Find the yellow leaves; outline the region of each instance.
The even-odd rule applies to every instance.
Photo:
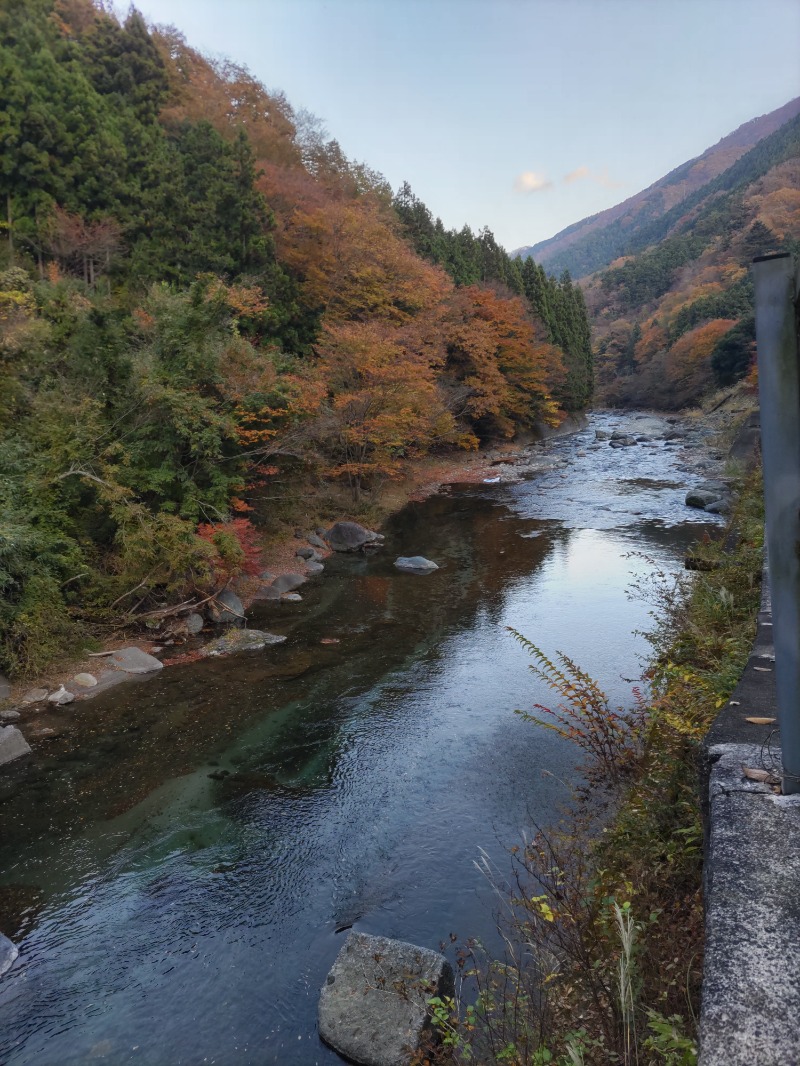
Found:
[[[259,286],[227,285],[218,277],[213,277],[208,286],[205,293],[205,298],[208,303],[220,298],[237,317],[246,318],[256,317],[268,309],[269,303],[267,296]]]
[[[536,913],[546,921],[551,923],[555,921],[556,916],[547,900],[545,895],[530,897],[530,903],[535,913]]]
[[[774,191],[763,197],[758,207],[757,219],[779,236],[794,235],[800,230],[800,189],[794,188],[782,188]]]

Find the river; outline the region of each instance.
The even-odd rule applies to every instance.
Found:
[[[493,892],[475,865],[482,848],[502,875],[508,868],[507,850],[533,822],[548,823],[568,797],[578,757],[570,743],[520,720],[512,710],[554,700],[528,669],[530,660],[505,627],[515,627],[549,653],[562,649],[592,674],[616,702],[627,703],[647,645],[634,631],[649,627],[648,605],[627,595],[631,582],[656,566],[679,570],[686,549],[713,518],[683,506],[686,486],[713,471],[700,435],[616,449],[594,442],[594,429],[613,430],[624,416],[599,411],[581,433],[553,440],[541,451],[551,469],[518,483],[460,486],[404,509],[387,525],[384,549],[371,557],[334,557],[321,578],[303,587],[303,603],[263,604],[250,624],[288,636],[287,643],[233,658],[179,666],[58,711],[61,723],[30,758],[3,768],[0,785],[0,929],[19,943],[21,957],[0,982],[0,1063],[46,1066],[101,1062],[172,1066],[204,1063],[303,1066],[341,1062],[315,1035],[316,995],[349,927],[436,947],[452,933],[494,944]],[[441,569],[425,577],[399,573],[391,563],[399,555],[428,555]]]

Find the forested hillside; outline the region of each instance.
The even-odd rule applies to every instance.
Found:
[[[753,293],[749,267],[754,256],[782,250],[800,252],[800,118],[794,119],[758,145],[712,183],[706,196],[691,199],[683,212],[673,212],[667,235],[661,235],[663,222],[654,228],[653,243],[638,254],[622,258],[585,282],[585,294],[592,313],[599,395],[606,402],[676,408],[693,403],[712,388],[729,385],[746,376],[753,366],[755,337]]]
[[[382,176],[348,158],[311,115],[299,114],[234,63],[208,60],[174,31],[151,30],[133,9],[122,24],[87,0],[7,0],[0,9],[0,228],[0,668],[17,675],[34,673],[99,626],[134,621],[150,608],[214,587],[257,564],[257,535],[286,512],[286,503],[326,483],[347,489],[352,508],[416,457],[432,450],[473,447],[584,405],[592,392],[591,353],[583,295],[567,275],[555,283],[530,264],[521,270],[487,232],[445,232],[406,188],[394,195]]]
[[[738,170],[733,166],[766,139],[770,141],[762,154],[778,162],[786,131],[785,127],[800,115],[800,96],[777,110],[747,122],[700,156],[681,165],[646,189],[611,208],[571,225],[553,237],[532,246],[520,248],[512,254],[524,258],[530,256],[554,274],[567,269],[579,279],[606,266],[618,257],[639,251],[669,232],[671,226],[702,199],[719,188],[730,188],[742,170],[752,172],[755,159],[744,160],[742,169]],[[716,181],[726,174],[722,184]],[[783,133],[773,138],[783,128]]]

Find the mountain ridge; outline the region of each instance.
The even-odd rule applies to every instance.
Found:
[[[760,142],[800,115],[800,97],[796,97],[773,111],[747,121],[698,156],[680,165],[640,192],[616,205],[572,224],[552,237],[531,246],[521,246],[510,254],[525,259],[531,257],[551,273],[558,273],[567,268],[575,278],[584,277],[608,265],[626,250],[627,245],[640,229],[658,220],[718,178]]]

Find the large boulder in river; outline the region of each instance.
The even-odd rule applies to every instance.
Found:
[[[430,1029],[430,1011],[428,1000],[435,996],[452,996],[454,989],[453,971],[443,954],[400,941],[353,932],[348,937],[331,969],[321,992],[318,1011],[318,1033],[325,1042],[350,1061],[367,1066],[408,1066]]]
[[[31,749],[21,732],[15,726],[8,726],[0,727],[0,765],[10,762],[22,756],[30,753]]]
[[[685,498],[686,505],[694,508],[706,510],[710,504],[720,501],[729,501],[730,493],[726,483],[719,481],[705,481],[700,483],[688,492]]]
[[[421,556],[415,556],[413,557],[399,557],[394,561],[394,566],[403,571],[418,573],[426,573],[431,572],[439,568],[436,563]]]
[[[347,521],[338,521],[325,534],[325,539],[332,550],[339,552],[356,552],[365,550],[369,547],[375,547],[383,541],[383,536],[365,528],[358,523]]]
[[[14,943],[0,932],[0,977],[11,967],[19,955],[19,951]]]
[[[719,498],[719,494],[713,491],[696,488],[689,491],[686,495],[685,500],[685,504],[690,507],[702,510],[706,508],[708,504],[712,503]]]

